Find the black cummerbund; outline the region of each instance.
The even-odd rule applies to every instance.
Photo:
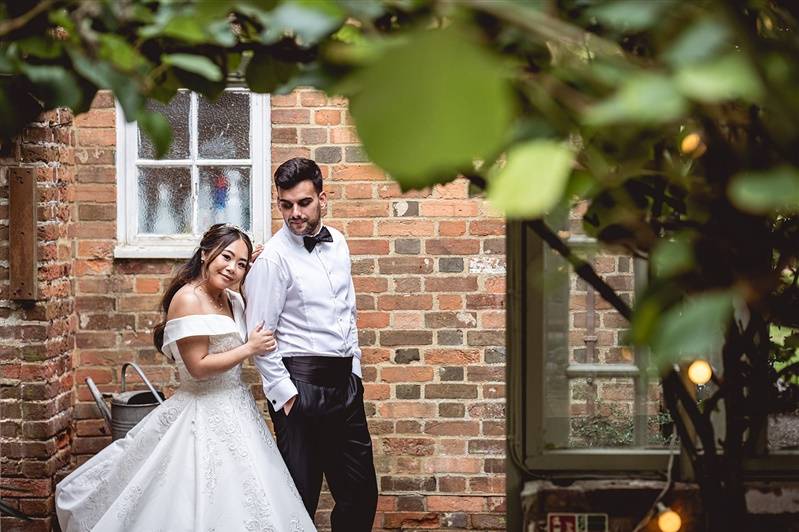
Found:
[[[291,377],[300,381],[319,386],[334,387],[347,383],[352,370],[352,357],[312,356],[294,356],[292,357],[284,357],[282,360]]]

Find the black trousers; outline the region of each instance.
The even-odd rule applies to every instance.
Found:
[[[316,357],[285,357],[284,362],[298,391],[298,396],[288,416],[282,410],[276,411],[269,404],[269,411],[274,425],[278,447],[309,513],[313,519],[317,507],[324,475],[335,503],[331,516],[332,532],[371,532],[377,506],[377,489],[371,442],[363,405],[363,386],[360,379],[351,372],[351,358]]]

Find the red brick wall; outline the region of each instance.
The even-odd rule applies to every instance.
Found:
[[[74,311],[71,254],[68,232],[74,201],[74,136],[71,113],[59,109],[44,115],[27,129],[14,145],[4,147],[6,154],[0,161],[0,449],[0,498],[35,518],[31,524],[5,517],[0,522],[2,530],[50,531],[55,473],[69,462],[73,382],[72,359],[77,321]],[[9,300],[9,217],[8,182],[18,177],[36,179],[38,194],[38,301],[18,302]]]
[[[410,528],[504,530],[504,222],[490,213],[482,200],[469,197],[467,183],[461,180],[423,192],[401,194],[398,187],[365,159],[343,99],[329,99],[316,91],[304,90],[272,98],[272,166],[297,155],[314,158],[323,170],[330,203],[326,221],[349,237],[357,295],[367,404],[381,495],[375,530]],[[103,391],[116,391],[120,365],[126,361],[137,361],[152,380],[171,391],[177,383],[173,367],[151,347],[151,328],[158,318],[156,310],[162,288],[176,262],[163,260],[112,259],[116,224],[113,99],[101,93],[90,112],[77,118],[77,207],[72,228],[76,302],[79,320],[75,358],[76,407],[74,452],[79,463],[110,441],[83,381],[90,375]],[[246,372],[257,398],[263,397],[254,368]],[[326,524],[331,501],[323,497],[318,522]],[[273,211],[276,228],[282,223]]]

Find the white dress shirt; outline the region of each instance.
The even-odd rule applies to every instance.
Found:
[[[360,351],[356,323],[355,291],[351,275],[350,254],[343,234],[329,227],[334,242],[319,242],[311,253],[303,246],[303,237],[294,235],[285,224],[265,245],[264,249],[248,273],[244,286],[244,293],[247,299],[246,318],[248,332],[263,320],[264,327],[275,332],[278,347],[275,351],[254,357],[255,364],[261,374],[265,394],[275,410],[279,410],[297,391],[282,361],[282,357],[305,356],[353,357],[352,372],[361,377]]]

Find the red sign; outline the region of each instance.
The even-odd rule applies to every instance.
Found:
[[[577,518],[575,514],[548,514],[548,532],[576,532],[576,528]]]
[[[595,513],[547,513],[547,532],[608,532],[608,515]]]

